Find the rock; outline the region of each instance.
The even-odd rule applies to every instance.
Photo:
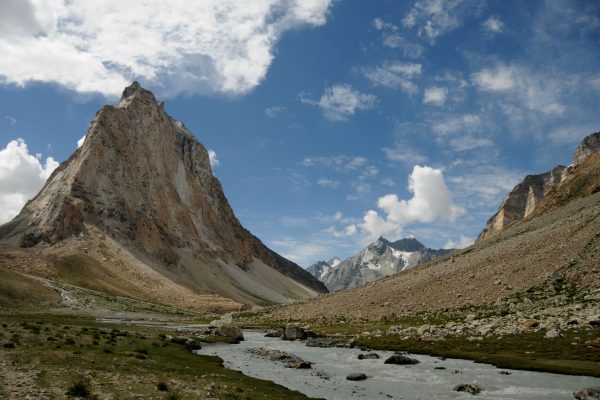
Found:
[[[546,332],[545,337],[548,338],[558,338],[562,337],[562,335],[558,329],[550,329]]]
[[[291,323],[290,323],[286,325],[284,335],[284,340],[301,340],[306,338],[306,334],[305,330],[301,327],[295,324]]]
[[[523,320],[522,324],[525,328],[530,329],[531,329],[535,328],[539,326],[539,322],[534,320],[528,319],[524,321]]]
[[[508,371],[499,371],[499,374],[504,375],[511,375],[512,373]]]
[[[575,166],[580,164],[591,155],[600,151],[600,132],[596,132],[589,135],[583,139],[583,140],[576,150],[573,159],[573,163]]]
[[[311,369],[311,363],[306,361],[297,361],[290,364],[290,367],[296,369]]]
[[[573,393],[574,398],[578,400],[600,400],[600,386],[596,386],[598,387],[592,387],[578,390]]]
[[[167,334],[166,339],[172,342],[173,343],[182,345],[192,351],[201,349],[201,343],[197,340],[193,338],[190,338],[181,336],[173,337]]]
[[[238,326],[231,324],[226,323],[222,323],[216,327],[216,331],[217,335],[224,336],[230,339],[235,340],[244,340],[243,334],[241,330]]]
[[[453,391],[460,392],[465,392],[474,395],[481,393],[482,389],[478,386],[474,384],[459,384],[453,388]]]
[[[367,379],[367,376],[363,373],[352,373],[348,375],[347,374],[346,380],[353,381],[362,381]]]
[[[283,330],[270,330],[265,333],[264,337],[278,338],[283,336]]]
[[[370,359],[378,359],[381,357],[376,353],[368,353],[364,354],[359,354],[358,357],[359,360]]]
[[[412,365],[419,364],[419,361],[415,359],[399,354],[395,354],[386,359],[384,363],[386,364],[405,365]]]
[[[345,339],[335,338],[311,338],[306,341],[305,345],[308,347],[318,347],[322,348],[337,347],[347,347]]]

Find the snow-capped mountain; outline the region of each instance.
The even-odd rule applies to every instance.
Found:
[[[319,261],[306,270],[325,284],[331,292],[359,286],[364,284],[418,265],[448,254],[454,250],[443,249],[437,250],[427,248],[415,238],[410,237],[391,242],[380,236],[379,239],[354,256],[342,261],[337,258],[327,261]]]
[[[319,261],[307,268],[307,271],[320,280],[326,276],[336,267],[342,262],[338,257],[334,257],[328,261]]]

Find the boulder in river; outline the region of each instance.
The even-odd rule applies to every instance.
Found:
[[[219,323],[216,328],[216,333],[221,336],[224,336],[230,339],[235,341],[244,340],[243,334],[241,330],[238,326],[228,323]]]
[[[586,388],[578,390],[573,393],[574,398],[578,400],[600,400],[600,385],[595,387]]]
[[[265,337],[273,337],[278,338],[283,336],[283,331],[279,329],[275,330],[270,330],[266,332]]]
[[[284,335],[284,339],[287,340],[301,340],[306,338],[306,334],[305,330],[301,327],[295,324],[291,323],[290,323],[286,325]]]
[[[415,359],[399,354],[395,354],[386,359],[384,363],[386,364],[405,365],[412,365],[419,364],[419,361]]]
[[[353,381],[359,381],[366,380],[367,378],[367,376],[363,373],[352,373],[348,375],[347,374],[346,380]]]
[[[376,353],[368,353],[364,354],[359,354],[358,357],[359,360],[370,359],[378,359],[381,357]]]
[[[474,384],[460,384],[456,386],[455,386],[453,390],[454,391],[459,392],[463,392],[468,393],[474,395],[481,393],[482,389],[478,386]]]

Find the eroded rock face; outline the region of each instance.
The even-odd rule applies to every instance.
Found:
[[[498,210],[488,221],[484,229],[477,238],[477,242],[493,236],[496,233],[514,222],[524,219],[531,215],[534,211],[542,202],[547,194],[553,189],[557,187],[571,174],[572,170],[593,154],[600,152],[600,131],[587,136],[581,143],[575,152],[573,159],[573,166],[567,167],[560,165],[556,166],[553,170],[542,174],[534,175],[528,175],[522,182],[515,186],[501,205]]]
[[[66,238],[86,231],[86,226],[93,225],[113,239],[136,251],[151,262],[167,268],[173,279],[180,280],[202,292],[215,292],[242,302],[257,303],[285,302],[289,299],[310,297],[319,292],[326,292],[325,286],[300,267],[270,250],[240,224],[228,203],[219,181],[213,176],[207,151],[185,127],[166,113],[162,103],[157,102],[153,94],[135,83],[123,91],[123,96],[117,106],[104,106],[91,122],[84,144],[52,174],[39,194],[27,204],[16,218],[0,230],[2,238],[13,238],[31,246],[40,241],[55,244]],[[277,275],[277,281],[267,282],[259,276],[267,274]],[[252,274],[251,284],[244,279]],[[218,279],[221,273],[228,278]]]
[[[591,155],[595,153],[600,152],[600,132],[596,132],[587,136],[576,150],[573,159],[573,163],[575,167],[580,164]]]

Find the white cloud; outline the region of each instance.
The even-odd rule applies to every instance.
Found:
[[[27,145],[22,138],[12,141],[7,144],[6,148],[0,150],[0,203],[2,207],[0,210],[0,223],[4,223],[15,217],[27,201],[36,195],[50,175],[59,164],[52,157],[48,157],[43,165],[40,161],[40,157],[30,154]]]
[[[86,135],[82,136],[77,142],[77,148],[80,148],[83,144],[85,140],[86,136]]]
[[[210,164],[212,168],[218,167],[220,164],[220,160],[219,160],[215,151],[211,149],[208,149],[208,152]]]
[[[322,259],[326,259],[332,256],[328,252],[330,248],[329,244],[313,241],[298,240],[291,238],[286,238],[282,239],[276,240],[270,242],[270,247],[274,248],[279,253],[285,257],[301,265],[308,266],[313,259],[317,258]]]
[[[453,149],[457,151],[466,151],[473,150],[479,148],[495,146],[493,140],[482,138],[477,138],[470,135],[466,135],[464,136],[456,137],[449,140],[448,142]]]
[[[398,88],[409,94],[414,94],[418,91],[418,87],[415,81],[422,73],[422,65],[417,63],[388,62],[379,67],[369,68],[365,68],[363,72],[366,78],[374,84],[387,87]]]
[[[382,42],[383,46],[394,49],[400,48],[406,58],[416,59],[421,57],[424,52],[424,48],[420,44],[412,43],[398,33],[399,27],[392,23],[387,22],[380,18],[375,18],[374,23],[375,30],[382,31]]]
[[[504,25],[502,21],[494,17],[490,17],[482,24],[484,28],[490,32],[495,33],[500,33],[503,31],[503,27]]]
[[[350,85],[344,84],[338,84],[326,89],[318,101],[310,99],[303,93],[300,94],[300,101],[306,104],[314,105],[321,108],[326,118],[332,121],[346,121],[359,110],[367,110],[375,107],[377,98],[373,95],[369,94],[365,94],[353,89]]]
[[[394,145],[394,147],[386,147],[382,149],[385,155],[389,160],[394,161],[398,161],[403,162],[407,164],[419,164],[427,161],[427,157],[422,154],[417,150],[412,147],[407,141],[397,141]]]
[[[9,124],[13,126],[17,124],[17,119],[11,116],[7,115],[6,114],[5,118],[8,122]]]
[[[432,130],[437,134],[441,136],[458,133],[466,133],[473,132],[481,128],[482,124],[481,118],[479,116],[471,114],[463,114],[465,115],[453,116],[441,121],[433,123]]]
[[[443,87],[430,87],[425,89],[423,99],[423,103],[426,104],[430,103],[437,105],[444,105],[448,92],[447,88]]]
[[[299,163],[305,167],[310,167],[320,165],[331,168],[339,172],[345,172],[354,171],[367,165],[368,161],[365,157],[359,156],[336,155],[332,156],[306,157]]]
[[[469,237],[466,236],[461,234],[458,240],[456,241],[449,239],[446,243],[443,248],[446,249],[461,249],[469,246],[473,244],[475,240],[475,238]]]
[[[275,106],[267,108],[264,111],[267,117],[272,118],[276,118],[284,109],[285,111],[285,107],[278,106]]]
[[[513,74],[513,69],[503,66],[499,66],[495,69],[484,69],[472,75],[472,79],[477,87],[481,90],[493,92],[504,91],[512,89],[515,85]]]
[[[426,166],[421,167],[417,165],[413,169],[412,173],[409,178],[409,189],[413,196],[410,200],[400,200],[396,194],[391,194],[378,198],[377,207],[384,212],[386,216],[381,216],[377,211],[369,210],[364,216],[362,222],[359,226],[361,235],[369,242],[382,235],[392,238],[401,236],[403,228],[406,224],[416,222],[430,223],[438,220],[453,221],[464,212],[462,208],[454,204],[451,193],[445,183],[442,171]]]
[[[22,86],[32,81],[52,82],[78,92],[96,92],[109,96],[117,96],[130,80],[136,79],[168,95],[186,92],[241,94],[250,91],[263,80],[274,57],[274,47],[285,31],[303,26],[319,26],[325,23],[332,0],[257,0],[250,2],[242,0],[208,0],[192,2],[182,1],[142,0],[132,3],[119,0],[89,1],[49,0],[7,0],[2,3],[0,19],[0,82]]]
[[[340,183],[339,181],[332,179],[320,178],[317,182],[318,185],[331,188],[334,189],[338,187]]]
[[[437,38],[459,27],[463,24],[463,20],[469,15],[472,5],[476,6],[478,2],[466,0],[417,0],[412,8],[405,16],[402,21],[403,26],[407,28],[417,27],[419,36],[424,37],[430,44],[434,44]]]
[[[483,69],[470,77],[478,89],[484,92],[505,96],[507,103],[518,103],[519,107],[504,106],[505,113],[519,116],[523,108],[544,114],[560,115],[566,111],[566,107],[562,102],[562,98],[576,85],[577,79],[561,73],[542,71],[533,72],[528,68],[518,65],[498,65],[492,69]]]

